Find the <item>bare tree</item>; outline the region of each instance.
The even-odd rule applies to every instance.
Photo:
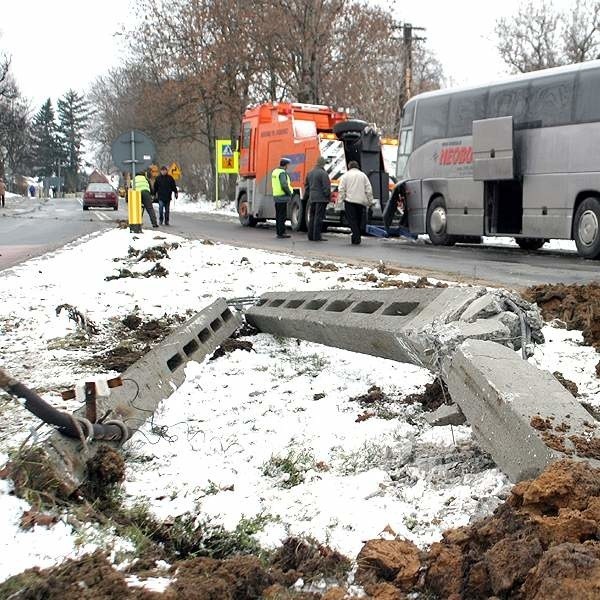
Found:
[[[572,11],[563,15],[565,25],[564,38],[564,53],[568,63],[580,63],[597,57],[600,43],[600,2],[587,0],[577,0]]]
[[[527,72],[557,66],[564,62],[560,50],[561,45],[560,16],[555,10],[551,2],[546,0],[539,3],[530,0],[521,6],[515,17],[501,19],[497,22],[495,30],[498,41],[498,49],[503,60],[516,72]]]

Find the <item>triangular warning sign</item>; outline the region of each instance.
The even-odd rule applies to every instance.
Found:
[[[232,157],[233,155],[232,146],[230,145],[225,145],[223,146],[222,155],[225,157]]]

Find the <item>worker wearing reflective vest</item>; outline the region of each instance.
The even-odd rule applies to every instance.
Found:
[[[293,194],[292,190],[291,179],[286,170],[291,162],[289,158],[282,158],[278,167],[273,170],[271,176],[273,194],[275,206],[276,218],[276,227],[277,239],[287,238],[291,237],[285,233],[285,223],[287,216],[287,207]]]
[[[149,216],[153,227],[156,228],[158,227],[156,216],[153,206],[149,181],[144,172],[138,172],[135,177],[134,182],[134,189],[141,192],[142,212],[145,209]]]

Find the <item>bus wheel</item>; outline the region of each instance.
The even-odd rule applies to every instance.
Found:
[[[299,195],[295,193],[291,200],[290,213],[291,230],[298,232],[303,232],[307,231],[307,211]]]
[[[242,193],[238,200],[238,214],[239,220],[242,226],[252,227],[256,226],[257,222],[256,218],[251,215],[250,212],[249,205],[246,193]]]
[[[595,198],[587,198],[581,203],[576,212],[574,222],[574,237],[578,252],[582,257],[593,259],[600,257],[600,201]]]
[[[515,238],[516,243],[518,244],[521,249],[528,250],[537,250],[541,248],[545,244],[546,240],[543,238]]]
[[[446,232],[447,220],[447,211],[443,197],[436,197],[430,204],[428,208],[427,215],[426,230],[433,245],[444,245],[448,246],[454,244],[456,240]]]

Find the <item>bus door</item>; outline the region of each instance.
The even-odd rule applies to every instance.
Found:
[[[522,233],[523,209],[523,190],[522,181],[516,173],[515,163],[513,116],[506,116],[482,120],[473,121],[473,180],[484,182],[484,199],[485,233],[489,235],[510,235]]]

